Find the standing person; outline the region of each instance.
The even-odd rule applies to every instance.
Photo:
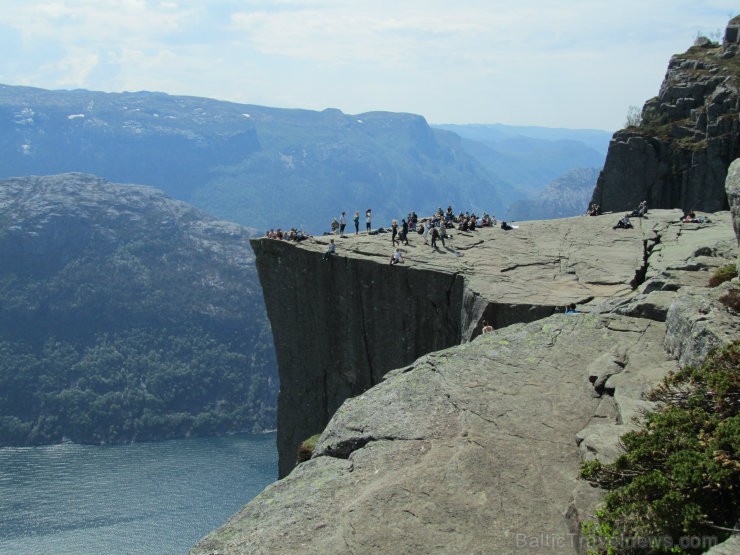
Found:
[[[433,226],[431,229],[431,245],[433,249],[437,249],[436,241],[439,236],[439,232],[437,227]]]
[[[355,211],[354,218],[354,223],[356,232],[356,236],[359,232],[359,222],[360,216],[359,211]]]
[[[402,219],[402,226],[400,240],[406,245],[408,245],[408,235],[409,227],[408,223],[406,219]]]
[[[393,219],[392,222],[391,228],[392,234],[392,243],[395,247],[396,243],[396,237],[398,233],[398,225],[397,220]]]
[[[371,226],[372,212],[370,208],[368,208],[365,213],[366,221],[366,231],[369,233],[371,230]]]
[[[344,236],[344,232],[346,227],[346,212],[342,211],[340,218],[340,229],[339,234],[342,238]]]
[[[439,237],[441,241],[443,246],[447,246],[445,244],[445,239],[447,236],[446,228],[444,224],[441,224],[439,228]]]

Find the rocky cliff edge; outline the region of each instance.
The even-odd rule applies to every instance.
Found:
[[[337,255],[322,262],[328,237],[318,237],[297,246],[271,239],[253,242],[276,344],[281,375],[279,412],[281,471],[293,466],[295,442],[324,429],[312,459],[269,488],[193,549],[193,553],[576,553],[584,551],[576,530],[601,495],[576,477],[581,459],[596,456],[608,460],[617,453],[617,438],[634,424],[632,419],[645,404],[641,394],[671,370],[740,335],[740,318],[716,300],[732,284],[706,289],[710,270],[736,260],[738,250],[729,212],[708,215],[710,222],[681,224],[678,211],[652,211],[630,230],[615,230],[613,215],[524,223],[516,230],[486,229],[467,234],[456,232],[447,246],[434,250],[415,234],[403,249],[404,264],[390,267],[390,235],[337,238]],[[480,321],[491,320],[498,330],[480,336]],[[562,314],[562,305],[578,302],[580,314]]]

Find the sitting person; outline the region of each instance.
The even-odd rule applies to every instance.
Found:
[[[634,227],[631,223],[629,218],[629,214],[625,214],[625,216],[617,222],[617,224],[612,228],[615,229],[631,229]]]
[[[485,320],[484,319],[481,323],[482,327],[482,332],[483,334],[490,333],[493,331],[493,327]]]
[[[638,206],[638,208],[632,211],[630,214],[631,217],[643,217],[644,215],[647,211],[647,203],[646,201],[642,201]]]
[[[514,229],[505,221],[503,221],[500,227],[501,227],[501,229],[506,231]]]
[[[331,255],[335,254],[336,247],[335,244],[334,239],[331,239],[326,251],[322,257],[322,261],[326,261]]]
[[[390,261],[390,265],[394,265],[403,262],[403,258],[402,256],[399,248],[396,248],[394,253],[391,256]]]
[[[579,313],[579,312],[576,307],[576,303],[570,303],[572,304],[567,305],[564,312],[566,314],[572,314]]]

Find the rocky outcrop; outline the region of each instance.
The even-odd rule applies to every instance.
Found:
[[[351,375],[372,371],[361,379],[378,384],[343,403],[324,430],[312,458],[263,492],[219,530],[204,538],[191,553],[552,553],[575,554],[583,551],[578,525],[592,510],[601,493],[577,479],[580,460],[595,456],[607,461],[618,453],[617,438],[634,425],[633,418],[647,405],[642,394],[678,364],[677,357],[697,357],[704,343],[688,341],[695,328],[683,324],[686,312],[672,309],[687,295],[702,295],[710,270],[738,256],[728,213],[713,214],[705,224],[679,224],[677,211],[652,211],[631,230],[613,230],[611,216],[528,223],[507,233],[498,228],[455,235],[451,246],[434,251],[415,236],[404,248],[404,265],[388,266],[389,236],[338,238],[338,255],[323,263],[320,257],[328,238],[317,238],[296,247],[272,240],[256,241],[255,247],[273,329],[282,329],[276,338],[281,374],[284,360],[297,365],[293,371],[330,389],[335,379],[344,387]],[[371,286],[390,294],[377,293],[364,329],[385,328],[392,313],[406,310],[394,292],[401,282],[410,298],[413,272],[424,272],[433,298],[448,297],[445,309],[465,309],[465,315],[449,315],[439,328],[435,318],[412,319],[407,325],[412,337],[449,328],[449,339],[463,344],[425,355],[390,371],[357,361],[330,366],[341,350],[327,351],[330,342],[341,339],[348,353],[356,349],[357,338],[342,332],[359,311],[360,293],[346,291]],[[313,344],[302,343],[303,352],[292,352],[290,320],[314,326],[313,311],[326,311],[331,306],[346,319],[312,331]],[[728,319],[709,332],[726,341],[738,335],[740,318],[726,311]],[[302,405],[279,408],[296,424],[325,408]],[[372,348],[407,357],[394,330]],[[683,353],[664,349],[668,329],[674,329]],[[486,317],[498,323],[495,333],[479,335],[479,321]],[[570,301],[579,303],[582,314],[563,314],[556,308]],[[323,288],[296,293],[290,267],[299,283]],[[705,311],[722,311],[709,295]],[[282,389],[298,385],[282,378]],[[414,307],[424,302],[420,296],[409,303]],[[445,293],[433,289],[445,283]]]
[[[726,192],[733,220],[733,225],[737,239],[739,249],[740,247],[740,160],[735,160],[730,166],[725,184]],[[740,256],[737,263],[738,272],[740,273]]]
[[[605,164],[592,196],[592,202],[600,205],[603,211],[633,210],[644,199],[650,207],[692,209],[712,212],[729,208],[723,185],[729,164],[740,155],[740,72],[737,65],[738,45],[726,43],[722,45],[703,40],[683,54],[672,56],[658,96],[645,102],[639,124],[614,133]]]
[[[537,320],[562,310],[566,304],[612,302],[611,309],[634,317],[656,312],[656,319],[663,321],[679,283],[693,281],[685,267],[717,265],[718,258],[697,253],[693,242],[721,236],[732,250],[727,212],[704,224],[679,224],[679,211],[651,211],[647,218],[634,220],[634,230],[612,230],[615,220],[609,216],[528,222],[509,232],[489,228],[470,233],[453,232],[454,237],[435,251],[416,233],[402,249],[405,264],[389,266],[391,247],[389,234],[351,236],[337,239],[337,255],[324,262],[321,258],[330,237],[318,237],[296,245],[269,239],[252,240],[276,347],[281,385],[278,407],[278,446],[281,476],[285,476],[295,465],[295,453],[300,442],[323,429],[344,399],[361,394],[392,369],[412,363],[418,356],[470,340],[480,333],[480,322],[485,319],[497,328]],[[644,289],[649,297],[636,302],[631,293]]]

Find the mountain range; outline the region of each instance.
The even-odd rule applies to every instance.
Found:
[[[150,92],[105,93],[80,90],[58,91],[0,85],[0,146],[5,154],[0,161],[0,177],[81,172],[95,174],[115,182],[148,184],[221,218],[259,229],[301,227],[312,233],[324,232],[343,209],[350,214],[372,207],[380,226],[413,210],[424,215],[443,205],[453,205],[455,209],[504,214],[513,201],[530,199],[549,183],[572,169],[584,167],[601,168],[610,134],[604,131],[555,129],[494,125],[430,126],[423,117],[411,114],[376,112],[350,116],[332,108],[323,111],[291,110]]]

